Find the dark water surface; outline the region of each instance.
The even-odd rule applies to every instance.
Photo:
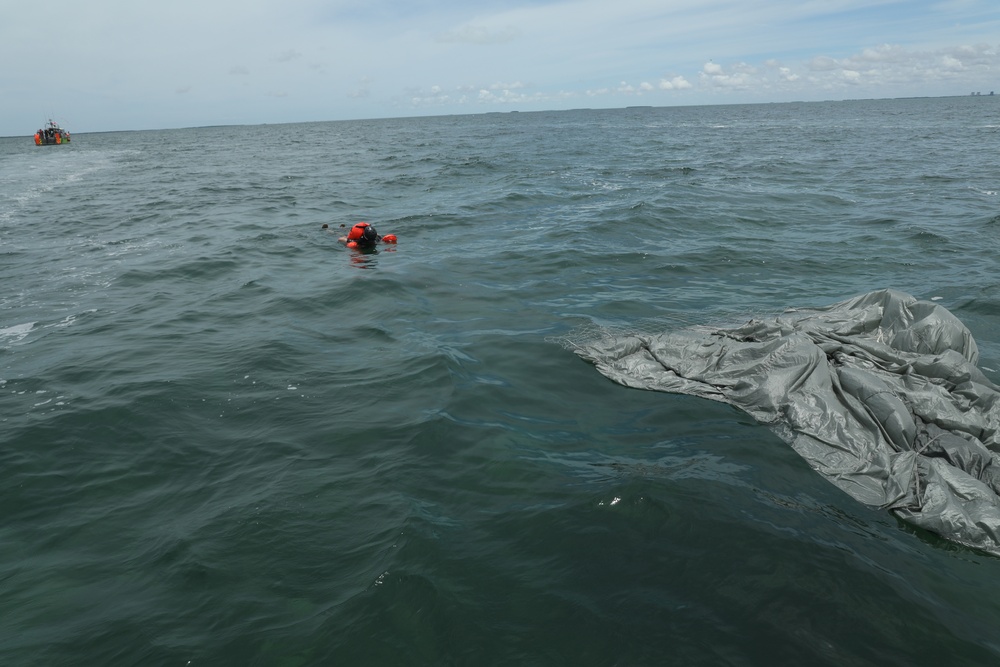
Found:
[[[816,473],[770,431],[728,406],[688,397],[625,389],[607,380],[567,348],[598,328],[656,331],[696,323],[736,323],[791,306],[819,306],[887,286],[938,301],[970,326],[987,376],[1000,382],[1000,167],[1000,104],[991,97],[516,114],[75,135],[71,146],[35,147],[30,136],[0,139],[0,505],[0,665],[982,665],[1000,662],[1000,560],[948,543],[856,503]],[[399,236],[399,245],[360,255],[337,244],[339,229],[360,219]]]

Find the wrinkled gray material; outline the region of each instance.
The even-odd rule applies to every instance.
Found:
[[[880,290],[826,307],[790,310],[770,321],[752,321],[736,329],[695,328],[649,336],[609,336],[576,347],[576,352],[612,380],[628,387],[693,395],[732,404],[773,429],[817,471],[860,502],[892,511],[904,520],[953,541],[1000,555],[1000,461],[998,388],[977,368],[978,349],[968,329],[945,308],[897,291]]]

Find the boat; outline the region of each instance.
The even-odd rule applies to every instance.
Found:
[[[59,145],[71,142],[71,138],[70,133],[61,127],[54,121],[49,119],[44,128],[39,130],[35,133],[34,138],[36,145]]]

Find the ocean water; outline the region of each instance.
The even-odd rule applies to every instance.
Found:
[[[944,541],[852,500],[815,472],[768,429],[722,403],[618,387],[572,353],[571,344],[601,330],[655,331],[698,324],[736,323],[794,306],[821,306],[885,286],[937,301],[964,321],[978,341],[984,373],[1000,383],[1000,168],[1000,101],[972,97],[526,113],[111,133],[76,132],[69,146],[35,147],[30,136],[0,138],[0,628],[0,665],[381,665],[980,665],[1000,663],[1000,560]],[[336,236],[361,219],[400,239],[367,255],[340,246]]]

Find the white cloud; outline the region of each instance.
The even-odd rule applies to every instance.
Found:
[[[797,81],[801,78],[800,75],[793,73],[791,69],[787,67],[779,67],[778,70],[782,79],[786,81],[793,82]]]
[[[703,85],[711,87],[736,88],[746,88],[752,86],[754,69],[744,63],[738,63],[732,66],[728,72],[721,66],[712,62],[704,64],[700,76],[700,80]]]
[[[658,86],[661,90],[681,90],[690,89],[693,87],[691,83],[686,80],[683,76],[675,76],[670,79],[661,79]]]
[[[521,92],[528,87],[521,82],[505,83],[497,83],[478,87],[466,85],[458,86],[452,89],[447,89],[439,85],[434,85],[426,89],[416,89],[412,88],[407,91],[407,103],[414,108],[439,107],[450,104],[485,106],[539,102],[547,98],[539,93]]]
[[[958,59],[950,55],[944,55],[941,60],[943,66],[947,69],[959,70],[963,69],[962,62]]]

